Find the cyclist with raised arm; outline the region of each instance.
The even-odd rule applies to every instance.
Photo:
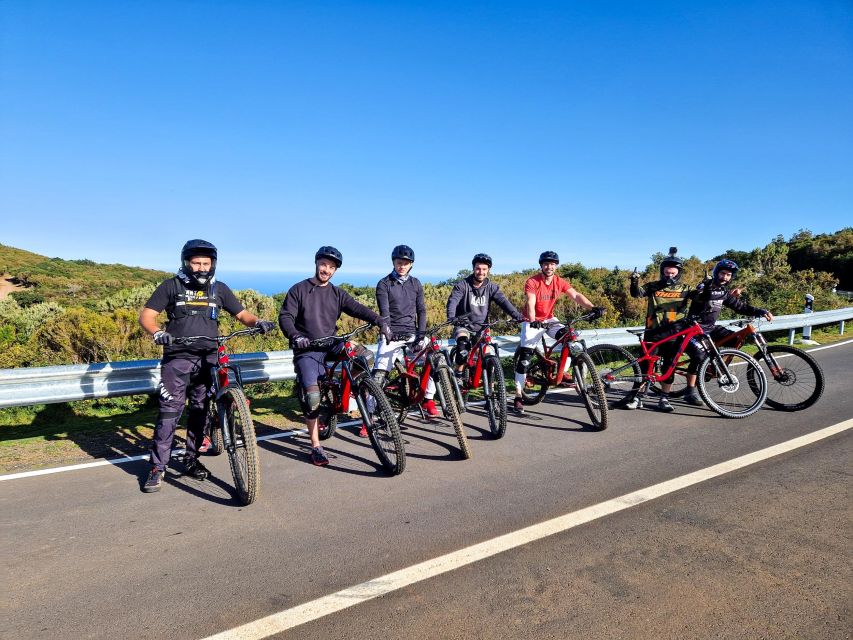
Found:
[[[704,280],[690,293],[691,303],[688,316],[697,320],[704,332],[716,342],[735,332],[716,324],[723,307],[727,307],[742,315],[765,318],[769,321],[773,321],[773,315],[768,310],[752,306],[743,301],[736,293],[729,290],[728,286],[736,277],[739,267],[733,260],[723,259],[714,266],[711,277]],[[696,389],[696,374],[698,363],[691,362],[688,367],[687,384],[684,400],[691,405],[699,406],[704,405]]]
[[[662,261],[659,267],[659,279],[641,286],[639,282],[639,274],[635,271],[631,274],[630,292],[633,297],[644,297],[648,299],[648,304],[643,341],[656,342],[677,333],[684,328],[676,322],[684,318],[691,295],[691,286],[680,283],[683,269],[683,260],[676,255],[678,249],[672,246],[668,255]],[[675,410],[669,402],[669,395],[674,377],[674,373],[661,384],[662,393],[656,409],[669,413]],[[659,347],[659,352],[663,360],[662,365],[663,370],[668,369],[679,347],[673,340],[665,343]],[[686,349],[692,365],[698,366],[702,355],[697,344],[691,340]],[[640,407],[641,403],[637,396],[625,407],[632,409]]]
[[[320,445],[318,419],[321,400],[318,378],[325,373],[324,363],[325,351],[310,348],[311,341],[335,334],[337,322],[342,313],[378,325],[385,340],[391,342],[391,331],[389,325],[375,312],[355,300],[345,291],[331,284],[331,279],[342,264],[342,254],[333,246],[322,246],[315,254],[315,275],[292,286],[287,293],[279,314],[279,326],[288,338],[294,353],[293,360],[295,370],[304,391],[305,401],[302,407],[312,448],[310,456],[312,463],[318,466],[328,465],[329,459]]]
[[[423,289],[419,280],[410,274],[415,258],[414,252],[408,245],[398,245],[393,249],[391,254],[393,269],[389,275],[383,278],[377,283],[375,293],[380,316],[388,321],[395,338],[417,335],[419,339],[414,351],[420,351],[427,326],[427,313]],[[383,387],[387,375],[400,355],[405,340],[398,339],[388,342],[384,337],[380,337],[374,369],[374,374]],[[435,384],[430,377],[421,407],[427,415],[433,417],[441,416],[434,402]],[[363,425],[360,435],[367,438],[367,429]]]
[[[531,359],[540,340],[545,333],[553,339],[560,339],[568,329],[553,316],[553,311],[559,297],[565,295],[584,308],[597,311],[597,318],[604,314],[604,307],[596,307],[581,293],[576,290],[568,279],[561,278],[556,272],[559,261],[559,255],[553,251],[544,251],[539,258],[540,272],[527,279],[524,290],[525,294],[524,317],[521,327],[519,348],[516,353],[514,410],[519,414],[524,414],[522,393]]]
[[[522,322],[522,315],[503,293],[498,285],[488,278],[492,264],[491,257],[483,253],[477,253],[472,260],[472,273],[455,284],[449,297],[446,308],[447,319],[452,320],[458,316],[469,314],[463,325],[456,325],[452,336],[456,342],[456,350],[455,363],[457,376],[462,375],[471,347],[471,332],[477,333],[487,321],[490,305],[493,301],[516,322]]]
[[[199,480],[207,479],[209,472],[197,458],[204,438],[208,414],[211,366],[216,363],[216,342],[203,340],[192,344],[174,344],[175,338],[193,336],[217,337],[219,312],[225,310],[246,326],[258,328],[263,334],[276,328],[273,322],[259,319],[243,307],[230,288],[224,283],[216,280],[217,248],[201,238],[185,242],[181,252],[181,266],[176,275],[160,284],[140,311],[139,322],[142,327],[164,351],[160,366],[159,409],[150,460],[152,467],[142,487],[146,493],[159,491],[170,459],[175,432],[185,405],[189,402],[185,458],[185,474]],[[166,310],[168,320],[164,328],[159,327],[156,316]]]

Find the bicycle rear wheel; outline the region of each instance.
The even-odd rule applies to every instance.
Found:
[[[813,356],[795,347],[784,345],[767,346],[768,353],[775,362],[775,367],[760,351],[756,356],[767,378],[768,391],[766,404],[774,409],[786,411],[795,411],[805,409],[813,405],[820,399],[825,387],[824,375],[820,366]]]
[[[208,420],[205,433],[209,435],[211,443],[207,453],[212,456],[220,455],[224,450],[224,445],[222,435],[221,426],[219,423],[219,416],[216,402],[212,399],[209,403]]]
[[[723,417],[739,419],[751,415],[760,409],[767,396],[767,380],[759,364],[750,355],[735,349],[719,349],[719,355],[712,354],[704,359],[700,365],[697,375],[697,386],[700,395],[708,407]]]
[[[326,440],[332,437],[336,431],[338,420],[338,416],[335,410],[339,403],[337,397],[337,388],[328,384],[321,387],[321,401],[318,413],[318,434],[320,440]]]
[[[541,402],[544,398],[550,386],[549,369],[549,361],[546,361],[539,353],[535,353],[527,370],[525,384],[521,391],[524,405],[535,405]]]
[[[609,409],[617,409],[625,406],[636,397],[642,384],[642,372],[638,361],[630,352],[620,346],[609,344],[598,344],[588,348],[586,352],[593,363],[598,376],[602,382]]]
[[[218,401],[223,408],[225,419],[222,426],[227,430],[227,437],[223,434],[224,439],[227,443],[226,448],[238,498],[243,505],[248,505],[255,501],[260,491],[259,464],[255,431],[246,398],[241,388],[228,387]]]
[[[378,383],[367,373],[357,380],[357,393],[359,408],[362,415],[362,422],[367,428],[370,441],[383,467],[392,475],[399,475],[404,471],[406,460],[404,446],[395,414],[388,400]]]
[[[409,400],[411,388],[411,379],[407,376],[400,373],[395,367],[389,374],[383,387],[383,391],[388,399],[393,411],[395,412],[399,427],[402,426],[408,414],[411,407]]]
[[[597,374],[595,365],[587,353],[583,352],[573,357],[572,370],[576,388],[583,401],[592,422],[593,429],[599,431],[606,429],[608,425],[608,403],[603,384],[601,379]]]
[[[472,455],[457,404],[454,397],[455,393],[453,389],[450,370],[446,367],[440,367],[437,372],[438,382],[437,389],[442,407],[446,418],[450,421],[454,429],[462,454],[465,459],[470,459]]]
[[[482,382],[490,430],[493,437],[498,440],[505,435],[506,429],[507,409],[506,392],[504,376],[500,360],[495,356],[484,357]]]

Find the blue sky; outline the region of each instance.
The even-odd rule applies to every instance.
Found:
[[[426,2],[76,1],[3,0],[0,5],[0,242],[53,256],[172,269],[184,240],[200,236],[220,246],[220,267],[229,270],[310,271],[316,246],[333,243],[345,254],[340,275],[386,272],[394,244],[407,243],[417,251],[416,274],[452,276],[478,251],[489,252],[501,272],[534,266],[540,251],[554,248],[564,260],[595,266],[643,266],[651,254],[673,245],[707,259],[729,248],[750,249],[803,227],[826,233],[853,224],[853,7],[850,2]]]

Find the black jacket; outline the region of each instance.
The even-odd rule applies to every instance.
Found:
[[[710,333],[715,325],[724,306],[729,308],[743,315],[759,317],[768,313],[765,309],[755,307],[732,295],[727,288],[715,283],[709,278],[698,284],[695,290],[691,292],[690,297],[692,301],[688,314],[690,317],[695,317],[706,333]]]
[[[330,284],[323,286],[315,285],[310,278],[294,285],[289,289],[279,314],[279,325],[284,334],[292,341],[299,336],[315,339],[335,334],[337,322],[342,312],[365,321],[380,324],[381,318],[374,311],[356,301],[345,291]]]
[[[472,274],[455,284],[447,303],[446,312],[448,320],[467,313],[471,314],[467,320],[467,325],[473,330],[478,331],[488,320],[489,305],[493,301],[513,319],[517,322],[521,322],[523,318],[521,314],[507,298],[500,289],[499,285],[493,283],[487,278],[479,288],[473,287],[474,279]]]
[[[388,321],[392,332],[399,334],[417,332],[423,335],[427,326],[427,315],[423,287],[418,279],[410,276],[403,282],[389,274],[377,283],[375,293],[380,316]]]

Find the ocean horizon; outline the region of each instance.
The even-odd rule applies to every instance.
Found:
[[[262,294],[271,296],[280,293],[284,293],[292,286],[298,282],[312,276],[312,272],[281,272],[221,271],[217,270],[216,277],[234,290],[252,289]],[[380,279],[388,274],[389,272],[378,274],[362,274],[358,273],[342,274],[336,274],[331,281],[334,285],[349,284],[355,286],[375,286]],[[449,279],[452,275],[443,277],[433,276],[424,276],[414,273],[413,275],[423,283],[436,283]]]

